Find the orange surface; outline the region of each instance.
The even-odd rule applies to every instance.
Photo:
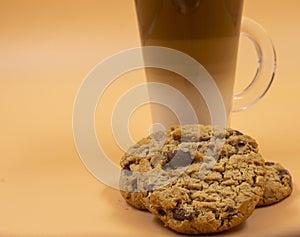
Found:
[[[165,228],[150,214],[133,209],[124,202],[118,191],[102,184],[87,171],[77,154],[72,135],[72,112],[74,100],[82,81],[93,67],[103,59],[124,49],[139,46],[139,40],[133,2],[129,0],[95,1],[71,1],[59,0],[50,1],[9,0],[0,2],[0,106],[1,110],[0,123],[1,134],[0,139],[1,154],[0,163],[0,236],[134,236],[180,236]],[[254,19],[264,26],[273,40],[277,50],[278,66],[275,81],[270,91],[263,100],[249,110],[232,115],[232,126],[253,136],[258,140],[262,155],[268,160],[279,161],[292,172],[295,187],[292,196],[277,205],[259,209],[242,225],[232,231],[223,233],[222,236],[262,236],[267,237],[296,236],[300,235],[300,193],[299,189],[300,177],[299,145],[300,141],[299,105],[300,95],[299,65],[300,45],[299,11],[300,0],[245,0],[244,15]],[[108,110],[129,85],[120,81],[111,87],[110,97],[105,98],[96,114],[97,120],[97,133],[105,134],[99,140],[105,147],[112,160],[117,163],[122,152],[114,143],[109,122],[109,116],[105,116],[100,112]],[[143,107],[132,116],[131,125],[142,118],[147,125],[147,108]],[[132,130],[132,136],[136,139],[147,132],[147,126],[138,131]],[[239,70],[239,83],[248,76],[245,70]],[[248,64],[246,56],[240,64],[243,69]],[[139,73],[135,73],[126,77],[136,78]]]

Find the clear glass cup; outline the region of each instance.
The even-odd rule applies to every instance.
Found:
[[[189,55],[200,63],[212,77],[221,93],[228,121],[232,112],[245,110],[259,101],[269,89],[273,81],[276,69],[276,53],[272,42],[263,28],[253,20],[242,16],[243,0],[135,0],[136,10],[142,46],[159,46],[174,49]],[[202,95],[183,77],[173,72],[162,69],[149,67],[145,69],[148,82],[168,85],[180,93],[191,103],[197,116],[199,123],[211,124],[211,117],[207,104]],[[254,44],[257,54],[257,69],[254,77],[249,85],[239,92],[234,92],[234,88],[236,69],[239,42],[240,36],[246,37]],[[152,103],[151,109],[153,124],[160,124],[165,128],[179,123],[178,114],[182,113],[179,106],[175,112],[160,103]],[[150,99],[156,97],[160,90],[149,88]],[[146,64],[147,58],[144,58]]]

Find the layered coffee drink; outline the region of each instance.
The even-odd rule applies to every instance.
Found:
[[[214,80],[222,95],[227,114],[229,115],[231,108],[235,75],[238,46],[240,34],[240,27],[243,4],[243,0],[135,0],[136,8],[142,46],[162,46],[178,50],[191,56],[204,66]],[[146,73],[147,81],[163,83],[171,86],[181,92],[191,103],[198,117],[199,123],[210,124],[210,116],[209,111],[203,98],[198,92],[187,80],[172,72],[161,69],[153,68],[147,68]],[[152,107],[153,123],[162,123],[166,128],[178,122],[177,115],[180,111],[171,111],[163,105],[153,104]],[[150,98],[157,92],[153,91],[149,91]]]

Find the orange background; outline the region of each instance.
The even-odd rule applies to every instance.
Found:
[[[72,130],[72,110],[77,91],[83,80],[92,68],[107,57],[122,50],[139,46],[139,39],[133,1],[129,0],[94,1],[40,0],[8,0],[0,2],[0,106],[1,110],[0,123],[1,134],[0,139],[0,236],[173,236],[178,236],[173,232],[164,228],[148,213],[134,210],[125,203],[117,191],[102,184],[88,172],[80,160],[73,141]],[[244,112],[232,114],[231,126],[255,137],[260,145],[261,152],[266,160],[279,161],[292,172],[295,187],[292,196],[277,205],[256,210],[244,225],[224,234],[226,236],[289,236],[300,233],[300,197],[298,185],[300,181],[300,163],[298,159],[300,138],[299,107],[300,93],[299,67],[300,43],[299,12],[300,0],[245,0],[244,15],[252,18],[264,26],[275,44],[278,58],[278,67],[275,80],[271,89],[261,102]],[[109,122],[109,116],[102,116],[98,108],[96,115],[100,122],[96,124],[97,132],[105,135],[99,138],[106,148],[113,161],[117,163],[122,153],[113,143]],[[111,107],[119,95],[128,89],[141,74],[137,72],[129,75],[130,83],[112,85],[112,93],[104,99],[102,111]],[[145,115],[148,111],[146,107],[139,110],[132,118],[131,125],[142,118],[146,125],[150,122]],[[147,125],[140,130],[132,132],[134,139],[147,133]],[[238,74],[241,81],[249,75],[241,70]],[[247,65],[248,61],[243,61],[240,66]]]

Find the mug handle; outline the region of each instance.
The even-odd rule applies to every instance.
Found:
[[[264,29],[258,23],[253,20],[249,18],[243,17],[241,27],[241,35],[246,37],[248,39],[253,43],[256,50],[258,61],[257,69],[254,77],[248,86],[238,93],[234,94],[233,99],[233,105],[232,112],[242,111],[247,109],[255,104],[262,99],[269,89],[274,79],[277,64],[276,53],[275,48],[270,38]]]

